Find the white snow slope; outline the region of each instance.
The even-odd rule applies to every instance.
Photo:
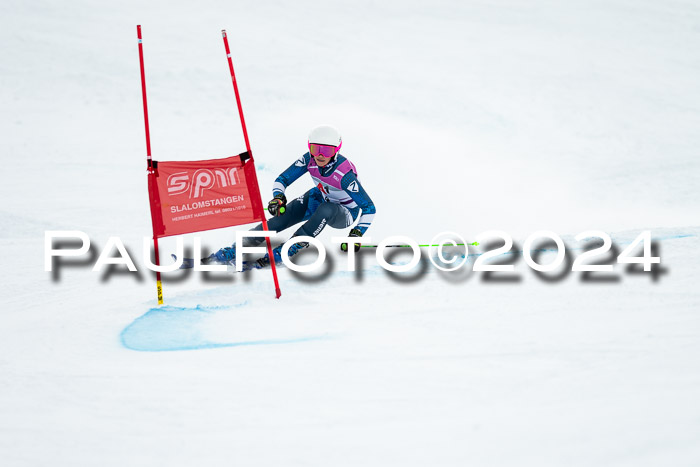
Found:
[[[200,2],[3,0],[0,4],[0,150],[2,166],[0,221],[0,464],[4,466],[75,465],[416,466],[697,466],[700,462],[700,295],[698,286],[700,182],[700,4],[688,1],[424,1],[284,2],[204,0]],[[332,268],[308,278],[280,269],[282,299],[275,300],[270,274],[174,274],[164,283],[165,306],[156,306],[154,276],[143,268],[141,241],[151,233],[146,184],[144,132],[135,25],[143,25],[153,156],[159,160],[196,160],[239,154],[244,147],[220,31],[227,28],[265,201],[275,177],[305,151],[306,132],[317,123],[333,123],[344,132],[343,153],[354,161],[379,213],[368,234],[376,241],[401,234],[426,244],[437,232],[454,231],[471,241],[481,232],[497,228],[513,236],[519,250],[530,233],[545,229],[561,234],[574,258],[585,245],[572,237],[590,228],[608,232],[620,251],[645,229],[652,231],[662,261],[660,274],[634,274],[621,265],[594,282],[564,268],[538,277],[516,253],[516,280],[490,281],[471,269],[479,248],[460,272],[443,273],[429,263],[394,277],[364,253],[362,273],[351,273],[337,254]],[[81,230],[91,236],[93,256],[53,273],[43,271],[45,230]],[[91,272],[91,266],[110,236],[121,237],[141,271]],[[233,228],[201,234],[208,251],[233,242]],[[289,188],[290,198],[311,186],[307,177]],[[325,230],[320,239],[334,252],[330,237],[345,232]],[[161,242],[165,260],[175,247],[172,239]],[[405,250],[394,261],[409,261]]]

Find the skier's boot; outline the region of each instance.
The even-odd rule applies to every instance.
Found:
[[[202,261],[203,264],[223,264],[235,266],[236,252],[236,245],[234,244],[229,247],[225,247],[205,258]]]
[[[291,257],[295,255],[301,250],[309,246],[309,242],[298,242],[291,245],[288,251],[288,257]],[[270,263],[269,253],[264,256],[256,261],[256,268],[262,268],[268,266]],[[283,244],[273,249],[273,255],[276,263],[281,263],[282,261],[281,252]]]

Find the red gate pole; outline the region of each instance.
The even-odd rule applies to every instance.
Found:
[[[235,75],[229,46],[226,31],[222,29],[222,34],[228,61],[232,81],[233,85],[243,133],[247,151],[252,163],[254,163],[253,155],[251,150],[245,122]],[[271,245],[270,238],[266,237],[267,246],[276,292],[276,298],[281,297],[281,292],[279,284],[274,257]],[[267,231],[268,227],[263,208],[261,208],[260,216],[262,219],[263,230]],[[258,188],[257,174],[253,170],[254,185]],[[260,206],[263,206],[259,188],[256,191],[260,200]]]
[[[143,101],[145,129],[147,156],[147,162],[149,182],[151,181],[151,178],[156,176],[151,154],[150,137],[147,103],[143,52],[141,26],[137,25],[138,46],[139,52],[142,91]],[[156,232],[155,220],[153,214],[151,215],[152,221],[155,260],[155,265],[159,266],[159,256],[158,239]],[[157,296],[159,305],[163,304],[163,297],[160,271],[156,271],[157,287]],[[151,198],[148,203],[152,203]],[[150,197],[150,189],[149,194]]]

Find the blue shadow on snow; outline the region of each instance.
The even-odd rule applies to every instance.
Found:
[[[200,331],[203,323],[216,311],[231,307],[203,307],[199,305],[193,308],[168,306],[152,308],[145,314],[137,319],[123,330],[120,336],[122,345],[131,350],[156,352],[163,351],[171,351],[194,350],[244,346],[290,344],[323,339],[327,336],[310,336],[298,338],[257,340],[237,342],[214,342],[207,339]]]

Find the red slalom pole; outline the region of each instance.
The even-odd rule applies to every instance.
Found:
[[[144,115],[148,170],[149,184],[149,188],[152,180],[151,177],[155,177],[155,170],[152,159],[150,141],[150,136],[148,116],[144,62],[142,40],[141,26],[137,25],[138,46],[139,52],[141,80],[143,100]],[[154,215],[151,215],[152,221],[155,261],[155,265],[159,266],[159,257],[158,238],[155,233],[156,232]],[[157,287],[157,296],[159,305],[163,304],[163,297],[160,271],[156,271]],[[149,199],[151,204],[154,201]]]
[[[224,43],[231,76],[241,123],[243,133],[247,151],[252,163],[254,163],[253,155],[251,150],[240,98],[229,46],[226,31],[222,29],[222,35]],[[280,298],[281,294],[274,257],[271,245],[270,238],[266,236],[266,241],[276,292],[276,298]],[[253,175],[253,182],[257,189],[255,190],[258,194],[260,206],[263,205],[258,183],[256,171],[252,171]],[[266,218],[264,212],[261,208],[260,215],[262,219],[263,230],[267,231],[268,227]]]

